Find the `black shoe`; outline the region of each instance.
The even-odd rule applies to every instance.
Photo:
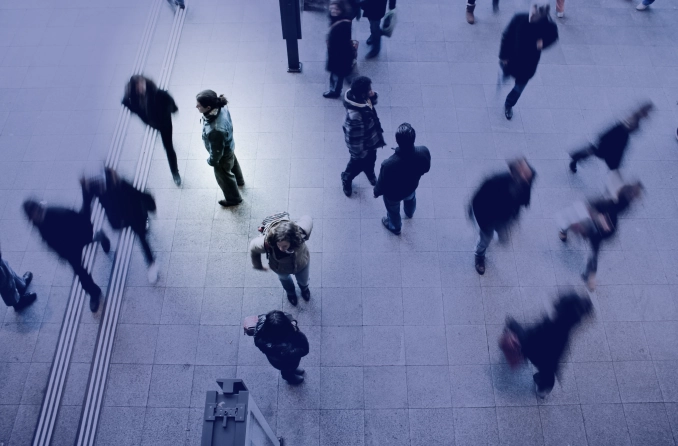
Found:
[[[25,283],[25,287],[28,288],[28,287],[32,281],[33,277],[33,275],[31,271],[27,272],[23,275],[23,279]]]
[[[308,287],[304,288],[301,288],[301,294],[302,298],[306,301],[309,301],[311,297],[310,288]]]
[[[367,38],[366,43],[368,45],[372,45],[373,39],[372,41],[372,37],[371,35]]]
[[[351,197],[352,193],[352,185],[350,181],[347,181],[342,178],[342,185],[344,194],[348,197]]]
[[[375,51],[376,50],[373,50],[369,52],[368,53],[365,57],[367,59],[371,59],[377,57],[379,53],[379,50]]]
[[[475,268],[478,274],[483,275],[485,271],[485,257],[476,255],[475,258]]]
[[[391,232],[396,235],[400,235],[401,233],[400,231],[396,231],[390,228],[387,217],[382,217],[382,220],[381,220],[384,227]]]
[[[493,0],[492,4],[493,6],[493,12],[496,13],[499,11],[499,1],[497,0]]]
[[[96,297],[90,297],[89,307],[90,307],[91,312],[95,313],[98,309],[100,301],[100,295]]]
[[[513,116],[513,114],[512,107],[505,106],[505,117],[509,120],[511,120]]]
[[[176,186],[180,187],[182,183],[181,177],[180,176],[178,172],[173,174],[173,180]]]
[[[374,176],[368,176],[368,180],[369,182],[373,187],[376,186],[377,182],[377,178],[376,175],[372,175]]]
[[[24,309],[32,304],[37,298],[37,294],[35,293],[27,293],[20,297],[19,302],[18,302],[14,305],[14,309],[16,312],[20,312]]]
[[[301,376],[294,374],[294,377],[290,378],[291,379],[286,379],[287,383],[291,385],[298,385],[304,382],[304,378]]]
[[[575,160],[573,158],[569,164],[570,171],[573,173],[576,173],[577,171],[577,164]]]
[[[107,254],[110,252],[110,241],[103,231],[99,230],[95,235],[94,240],[99,242],[104,252]]]
[[[238,186],[240,187],[244,187],[245,185],[245,183],[243,179],[242,181],[237,183]]]
[[[305,370],[302,368],[297,368],[294,372],[295,375],[303,375],[305,374]]]
[[[290,293],[288,291],[287,295],[288,301],[289,301],[291,305],[296,306],[298,302],[298,298],[297,297],[296,292]]]
[[[323,93],[323,97],[328,98],[339,98],[340,96],[340,92],[336,92],[331,90],[329,90]]]
[[[217,203],[223,207],[229,207],[236,206],[242,203],[243,200],[241,199],[240,201],[236,202],[229,202],[225,200],[221,200]]]

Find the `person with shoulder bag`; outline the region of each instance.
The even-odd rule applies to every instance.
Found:
[[[287,213],[283,213],[268,223],[265,219],[261,235],[250,242],[250,250],[253,267],[260,270],[266,270],[261,261],[261,254],[266,254],[271,269],[277,274],[291,304],[296,306],[298,302],[294,283],[290,275],[296,276],[303,300],[309,301],[311,296],[309,286],[310,260],[310,253],[305,243],[310,237],[313,225],[311,216],[303,216],[296,222],[290,220]]]
[[[376,57],[380,52],[382,31],[381,25],[381,21],[386,14],[386,8],[388,2],[388,9],[393,11],[396,7],[396,0],[361,0],[360,5],[363,11],[363,16],[369,20],[370,26],[370,36],[367,40],[366,43],[372,47],[368,54],[366,56],[368,59]]]
[[[331,23],[327,37],[327,57],[326,70],[330,72],[329,90],[323,93],[324,98],[337,98],[341,95],[344,79],[352,72],[356,55],[356,48],[351,38],[352,29],[351,22],[352,15],[350,7],[344,0],[332,0],[329,5],[330,19]]]
[[[265,354],[270,364],[281,372],[282,378],[290,384],[295,385],[301,384],[304,380],[303,375],[306,371],[299,367],[301,358],[309,354],[309,344],[307,338],[299,329],[296,321],[291,314],[276,310],[264,315],[258,315],[255,327],[249,332],[253,333],[255,345]]]

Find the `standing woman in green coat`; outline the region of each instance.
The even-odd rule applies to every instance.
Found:
[[[207,163],[214,168],[216,180],[223,192],[225,199],[218,202],[221,206],[226,207],[239,205],[243,201],[238,186],[244,186],[244,180],[240,166],[234,152],[233,128],[230,114],[226,106],[229,101],[222,95],[218,96],[213,90],[204,90],[196,96],[196,107],[203,116],[202,121],[203,125],[202,138],[209,155]]]

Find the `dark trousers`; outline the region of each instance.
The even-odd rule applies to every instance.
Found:
[[[329,90],[337,94],[341,94],[344,81],[344,77],[334,73],[330,73],[329,86]]]
[[[384,194],[383,199],[387,212],[387,222],[391,230],[398,232],[400,232],[402,226],[402,222],[400,214],[400,206],[401,200],[390,200]],[[412,218],[416,208],[416,191],[402,200],[405,214],[408,218]]]
[[[82,248],[78,253],[74,253],[65,258],[73,269],[74,272],[78,277],[82,286],[86,293],[90,295],[90,298],[95,299],[99,298],[101,294],[101,289],[94,281],[92,277],[82,265]]]
[[[288,381],[295,378],[295,372],[299,366],[301,358],[299,358],[295,361],[291,360],[288,364],[286,364],[284,368],[279,368],[282,378]]]
[[[158,129],[160,134],[163,145],[166,152],[171,172],[173,175],[177,175],[179,173],[178,169],[178,165],[177,156],[173,146],[172,135],[172,124],[170,120],[169,124],[166,124]]]
[[[517,79],[513,88],[509,93],[506,98],[505,103],[505,107],[509,108],[515,106],[527,84],[528,81],[520,82]]]
[[[350,182],[363,171],[368,178],[369,179],[376,178],[375,172],[376,154],[376,150],[369,150],[367,154],[364,158],[357,158],[351,157],[344,172],[342,172],[341,177],[343,181]]]
[[[369,18],[370,30],[371,34],[370,35],[371,45],[372,47],[370,53],[376,54],[379,53],[381,44],[381,38],[382,34],[381,29],[381,20],[379,19],[374,20]]]
[[[140,225],[135,225],[131,227],[134,233],[137,235],[143,251],[145,259],[148,265],[152,264],[154,261],[154,256],[147,239],[148,234],[146,229],[145,222]]]
[[[587,147],[570,153],[570,156],[573,162],[578,162],[587,158],[594,154],[595,148],[595,146],[591,145]]]
[[[237,185],[244,185],[244,180],[242,172],[237,159],[234,153],[223,156],[219,162],[214,167],[214,171],[217,182],[223,193],[225,198],[225,201],[229,203],[238,203],[243,201]]]
[[[554,386],[555,382],[555,374],[552,372],[543,371],[539,371],[533,375],[533,379],[537,386],[537,391],[545,393],[550,393]]]

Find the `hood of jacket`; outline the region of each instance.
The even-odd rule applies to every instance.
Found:
[[[373,97],[367,99],[365,103],[358,102],[352,93],[352,92],[349,88],[344,95],[344,99],[343,101],[345,108],[350,109],[348,110],[364,111],[369,108],[372,109],[377,103],[377,95],[375,92]]]

